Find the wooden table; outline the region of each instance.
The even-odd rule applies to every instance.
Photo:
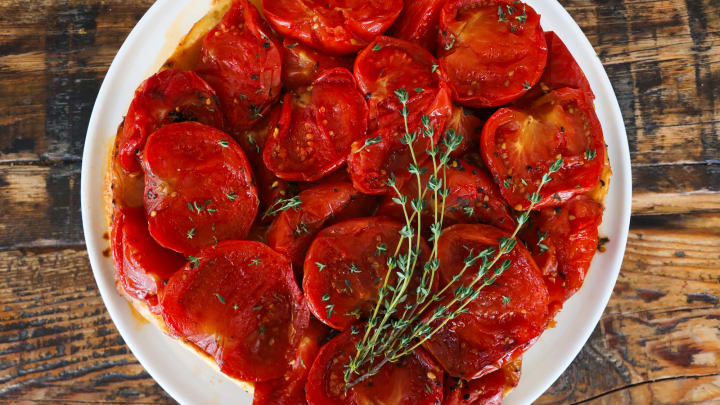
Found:
[[[574,363],[538,403],[659,404],[720,403],[720,0],[562,0],[598,51],[617,92],[627,128],[633,163],[633,216],[626,259],[612,299],[592,337]],[[87,123],[100,83],[120,44],[153,0],[0,0],[0,403],[173,403],[130,354],[107,314],[96,288],[83,242],[79,196],[81,155]]]

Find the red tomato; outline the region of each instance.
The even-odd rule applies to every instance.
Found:
[[[162,316],[170,332],[174,335],[192,344],[214,358],[222,372],[232,377],[246,381],[265,381],[282,377],[290,368],[289,362],[295,358],[302,335],[308,326],[309,314],[301,293],[294,280],[290,263],[281,255],[261,243],[246,241],[225,241],[214,247],[206,247],[168,282],[161,297]]]
[[[551,312],[559,310],[567,299],[580,289],[598,245],[598,228],[602,221],[603,206],[587,196],[578,196],[559,207],[542,209],[532,220],[533,227],[527,229],[522,236],[528,244],[536,262],[543,272],[550,295]]]
[[[144,301],[153,312],[157,311],[158,295],[163,286],[163,282],[167,281],[173,274],[185,264],[185,260],[181,255],[160,246],[152,238],[148,232],[144,210],[140,208],[127,208],[115,210],[112,229],[112,243],[116,274],[119,285],[128,295]]]
[[[521,368],[521,360],[516,360],[502,368],[478,379],[468,381],[452,377],[446,375],[444,383],[444,393],[442,405],[501,405],[504,395],[517,386],[519,381]]]
[[[441,10],[438,52],[441,68],[449,78],[455,100],[464,105],[477,108],[499,106],[517,99],[538,82],[546,65],[547,47],[539,16],[529,5],[512,0],[449,0]]]
[[[368,316],[375,306],[379,290],[387,273],[387,257],[393,254],[400,239],[399,233],[404,224],[382,217],[352,219],[329,227],[320,232],[313,241],[305,258],[303,287],[310,309],[316,317],[329,326],[343,331]],[[419,260],[407,291],[410,298],[407,302],[412,302],[423,271],[422,267],[430,251],[425,242],[421,239]],[[392,285],[396,284],[397,276],[393,273],[388,282]],[[406,240],[400,252],[406,254],[408,250]]]
[[[118,157],[121,167],[128,173],[139,173],[141,169],[138,156],[143,149],[148,136],[158,129],[167,124],[186,121],[195,121],[219,128],[223,128],[223,115],[218,105],[215,91],[201,78],[196,74],[190,71],[170,70],[160,71],[139,85],[124,121],[123,130],[118,138],[117,148]]]
[[[375,375],[347,390],[344,378],[345,367],[356,352],[355,345],[360,338],[346,331],[332,340],[322,348],[311,369],[306,389],[308,405],[353,405],[376,404],[411,405],[437,405],[442,399],[442,388],[443,372],[421,348],[395,363],[388,363]]]
[[[483,130],[481,141],[481,151],[486,164],[498,184],[505,199],[517,210],[526,209],[530,206],[528,195],[536,191],[544,174],[548,172],[549,168],[560,156],[565,161],[560,171],[552,175],[552,180],[543,187],[538,208],[560,204],[575,195],[587,192],[598,184],[605,160],[605,148],[602,129],[592,106],[582,91],[566,88],[554,91],[538,100],[528,110],[511,107],[498,110],[489,120]]]
[[[219,24],[208,33],[203,42],[200,59],[195,71],[201,76],[217,91],[226,120],[226,130],[233,134],[250,127],[268,113],[271,106],[280,96],[282,83],[281,79],[282,57],[280,45],[273,37],[273,33],[260,16],[256,8],[245,0],[235,0]]]
[[[357,52],[392,25],[403,8],[403,0],[328,0],[324,1],[312,0],[263,0],[263,13],[277,31],[283,35],[297,39],[309,46],[330,54],[347,54]]]
[[[438,26],[441,8],[446,0],[415,0],[406,2],[404,9],[391,29],[392,36],[419,44],[430,51],[434,51],[437,44]]]
[[[316,234],[325,226],[342,220],[371,214],[374,209],[374,197],[361,194],[354,189],[350,182],[334,182],[315,186],[301,192],[298,196],[301,202],[301,206],[283,211],[276,216],[268,230],[267,237],[268,244],[277,251],[289,257],[295,269],[298,270],[302,268],[306,252]]]
[[[310,91],[299,95],[286,94],[284,101],[282,114],[278,128],[268,139],[263,151],[263,159],[267,167],[281,179],[299,181],[315,181],[340,167],[346,160],[353,142],[366,136],[368,108],[364,98],[357,88],[354,78],[348,70],[343,68],[335,68],[324,72],[315,80]]]
[[[349,56],[334,56],[321,53],[307,46],[289,38],[285,38],[283,45],[283,84],[285,88],[293,90],[303,87],[312,85],[313,82],[323,71],[337,67],[343,67],[351,71],[353,64],[353,59]]]
[[[462,140],[459,146],[450,155],[458,158],[470,150],[476,150],[479,144],[481,132],[485,121],[480,118],[469,109],[458,106],[453,106],[452,114],[447,124],[447,129],[451,129],[461,136]],[[440,145],[444,145],[441,141]]]
[[[515,222],[495,183],[487,172],[464,161],[457,159],[450,162],[446,170],[446,187],[450,187],[450,193],[445,200],[445,216],[443,224],[447,225],[459,223],[475,223],[480,222],[492,224],[505,230],[512,231],[515,226]],[[391,200],[394,196],[386,196],[378,212],[379,215],[386,215],[397,220],[404,220],[404,215],[401,206]],[[416,176],[400,181],[398,187],[403,195],[407,196],[409,202],[418,197],[418,189]],[[432,191],[428,191],[425,199],[427,207],[423,213],[423,223],[426,232],[434,221],[433,217],[435,202]],[[428,171],[421,177],[424,189],[433,171],[432,161],[428,161],[422,167]],[[442,197],[438,197],[437,205],[439,214],[442,206]],[[437,177],[443,178],[442,170]]]
[[[143,166],[146,172],[145,205],[150,234],[160,245],[190,256],[201,248],[224,240],[245,238],[257,213],[259,202],[250,167],[241,147],[228,135],[217,129],[196,123],[187,122],[168,125],[151,135],[147,142],[143,155]]]
[[[510,260],[510,266],[495,282],[481,290],[478,297],[465,308],[469,311],[451,320],[429,340],[423,345],[451,376],[472,379],[481,377],[501,368],[518,357],[531,346],[545,329],[549,320],[548,305],[548,293],[541,273],[528,251],[519,242],[513,250],[499,259],[496,268],[506,260]],[[505,232],[491,226],[474,224],[476,225],[456,225],[445,230],[439,240],[438,250],[440,263],[439,272],[442,286],[453,281],[453,277],[460,274],[470,253],[476,255],[490,247],[497,251],[500,239],[509,235]],[[464,272],[456,286],[469,286],[475,277],[482,260]],[[450,296],[446,296],[443,303],[449,305]],[[487,273],[494,274],[495,268]]]

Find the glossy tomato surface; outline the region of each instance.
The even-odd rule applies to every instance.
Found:
[[[346,54],[357,52],[390,27],[403,9],[403,0],[328,0],[324,1],[312,0],[263,0],[263,10],[265,15],[276,30],[283,35],[294,38],[315,49],[332,54]]]
[[[455,100],[464,105],[478,108],[499,106],[517,99],[538,82],[546,65],[547,47],[539,16],[529,5],[513,0],[449,0],[443,7],[440,18],[440,30],[438,46],[438,54],[441,68],[449,78]]]
[[[378,292],[387,274],[387,257],[394,253],[400,239],[401,223],[384,217],[370,217],[353,219],[330,226],[319,233],[313,241],[305,257],[303,288],[310,309],[317,318],[333,328],[344,330],[366,318],[374,308],[377,301]],[[413,302],[429,252],[427,244],[421,239],[420,244],[420,255],[407,289],[408,303]],[[392,272],[388,283],[394,286],[397,282],[397,274]],[[407,240],[400,249],[401,253],[408,254]]]
[[[466,307],[468,311],[451,320],[423,345],[451,376],[472,379],[479,378],[501,368],[521,355],[537,339],[547,326],[549,318],[548,305],[548,292],[541,273],[528,251],[519,243],[511,252],[502,256],[498,262],[498,266],[509,259],[509,267],[491,284],[482,289],[477,297]],[[460,280],[455,285],[469,286],[477,276],[482,260],[478,261],[461,275],[467,256],[476,255],[490,247],[497,251],[501,238],[510,236],[505,232],[488,225],[466,225],[456,225],[445,230],[440,238],[438,247],[440,264],[439,272],[442,286],[452,282],[455,276],[460,275]],[[445,296],[441,303],[449,306],[452,296]],[[495,267],[487,273],[494,275]]]
[[[200,59],[195,71],[208,82],[217,92],[226,120],[226,130],[233,134],[249,128],[267,114],[272,104],[280,97],[281,89],[282,52],[280,43],[275,39],[271,30],[260,16],[257,9],[245,0],[234,0],[232,5],[218,25],[206,35],[202,47]]]
[[[325,54],[290,38],[285,38],[283,44],[283,86],[287,89],[295,90],[301,87],[312,85],[313,82],[323,71],[337,67],[343,67],[351,71],[353,64],[353,58],[350,56],[337,56]]]
[[[454,157],[459,157],[471,150],[476,150],[478,147],[483,126],[485,121],[475,114],[472,110],[458,106],[453,106],[452,114],[447,123],[447,129],[452,130],[461,137],[461,143],[450,155]],[[442,141],[441,144],[441,150],[444,149]],[[447,130],[445,135],[447,137]]]
[[[299,94],[286,94],[278,127],[268,138],[263,151],[263,159],[267,167],[282,179],[294,181],[316,181],[333,171],[345,163],[353,142],[364,138],[366,134],[368,109],[364,98],[358,89],[353,76],[346,68],[335,68],[324,72],[313,82],[312,88]]]
[[[225,241],[216,246],[203,249],[170,279],[161,297],[162,316],[170,332],[174,335],[192,344],[215,359],[221,371],[232,377],[247,381],[265,381],[282,377],[291,368],[290,363],[296,357],[302,336],[308,326],[309,314],[301,293],[295,282],[289,261],[265,245],[257,242],[241,241]]]
[[[375,375],[347,390],[344,378],[345,367],[350,359],[356,352],[355,345],[359,339],[359,335],[353,335],[348,331],[336,337],[323,347],[311,369],[306,388],[308,405],[353,405],[376,404],[411,405],[436,405],[442,400],[443,384],[443,372],[431,358],[421,349],[416,350],[396,363],[388,363]]]
[[[215,244],[219,241],[231,239],[241,239],[246,236],[256,216],[259,202],[249,163],[239,145],[228,135],[217,129],[196,123],[189,122],[169,125],[156,132],[148,139],[143,155],[143,166],[145,170],[145,207],[150,233],[160,245],[190,256],[201,248]]]
[[[543,176],[560,157],[564,161],[559,172],[552,174],[552,180],[542,188],[540,202],[536,208],[559,205],[575,195],[587,192],[598,184],[605,161],[605,145],[601,126],[586,94],[580,90],[565,88],[552,92],[533,103],[529,109],[505,108],[498,110],[489,120],[484,127],[481,140],[481,151],[485,162],[498,184],[505,199],[517,210],[526,209],[530,206],[529,195],[537,190]]]
[[[221,109],[218,105],[216,93],[205,81],[196,74],[190,71],[183,71],[170,69],[158,73],[145,80],[138,88],[125,118],[122,131],[118,137],[117,146],[118,160],[122,168],[129,173],[137,173],[141,171],[139,156],[143,149],[148,136],[166,124],[188,121],[195,121],[222,129],[224,120]]]
[[[391,29],[392,36],[419,44],[430,51],[434,51],[437,43],[438,27],[440,12],[446,0],[415,0],[406,2],[404,9]]]
[[[501,369],[488,374],[478,379],[467,381],[446,376],[444,390],[444,395],[442,405],[501,405],[504,393],[506,382],[505,372]]]

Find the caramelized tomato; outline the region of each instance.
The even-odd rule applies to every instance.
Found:
[[[450,155],[456,157],[461,156],[470,150],[476,150],[479,144],[481,132],[485,121],[477,116],[469,109],[458,106],[453,106],[452,114],[447,124],[447,129],[454,130],[456,134],[461,137],[461,143]],[[441,147],[443,145],[441,141]]]
[[[418,44],[430,51],[434,51],[437,44],[438,27],[440,12],[445,1],[443,0],[417,0],[406,3],[404,9],[391,29],[392,36]]]
[[[196,123],[188,122],[168,125],[151,135],[147,142],[143,155],[143,166],[145,170],[145,207],[150,233],[160,245],[190,256],[201,248],[211,245],[223,240],[245,238],[257,212],[259,202],[250,167],[241,147],[228,135],[217,129]]]
[[[216,360],[221,371],[232,377],[247,381],[265,381],[282,377],[290,368],[290,362],[296,358],[302,335],[308,326],[309,314],[301,293],[294,280],[290,263],[281,255],[261,243],[245,241],[225,241],[214,247],[205,248],[170,279],[161,297],[162,316],[170,332],[174,335],[194,345]]]
[[[285,38],[283,44],[283,84],[285,88],[293,90],[303,87],[312,85],[313,82],[323,71],[337,67],[343,67],[351,71],[353,65],[353,61],[352,57],[346,56],[336,56],[324,54],[313,49],[290,38]]]
[[[464,105],[478,108],[499,106],[517,99],[538,82],[546,65],[547,47],[540,23],[540,17],[529,5],[513,0],[448,0],[441,11],[438,53],[441,68],[449,78],[455,100]]]

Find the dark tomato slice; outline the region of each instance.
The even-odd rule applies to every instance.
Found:
[[[301,192],[298,196],[301,202],[300,206],[283,211],[276,216],[268,230],[267,237],[268,244],[275,250],[288,256],[296,270],[301,269],[305,258],[305,254],[314,236],[325,226],[343,219],[370,215],[374,209],[374,197],[361,194],[354,189],[350,182],[336,182],[317,185]]]
[[[533,103],[530,109],[504,108],[497,111],[484,126],[481,141],[481,151],[486,164],[498,184],[504,197],[516,210],[527,209],[530,204],[528,196],[536,191],[544,174],[548,172],[549,168],[560,156],[565,161],[560,171],[552,175],[552,180],[543,187],[538,208],[560,204],[575,195],[587,192],[598,184],[605,161],[605,147],[602,129],[594,110],[583,91],[565,88],[552,92]]]
[[[469,109],[458,106],[453,106],[452,114],[447,124],[447,129],[455,131],[462,139],[460,144],[450,155],[456,157],[461,156],[470,150],[477,150],[479,143],[482,130],[485,121],[480,118]],[[442,149],[442,141],[440,144]]]
[[[343,67],[351,71],[353,65],[353,61],[352,57],[346,56],[336,56],[324,54],[313,49],[290,38],[285,38],[283,45],[283,84],[286,89],[294,90],[301,87],[310,86],[319,75],[326,70],[337,67]]]
[[[254,384],[253,405],[307,405],[305,390],[308,375],[311,367],[320,350],[321,346],[330,330],[326,326],[311,318],[308,329],[299,344],[295,359],[289,363],[291,368],[282,378]]]
[[[168,125],[151,135],[147,142],[143,155],[143,164],[145,171],[145,206],[151,236],[163,246],[190,256],[201,248],[227,239],[243,239],[247,234],[256,216],[259,202],[249,163],[239,145],[228,135],[217,129],[196,123],[188,122]]]
[[[142,207],[144,203],[143,201],[144,191],[144,174],[142,171],[129,173],[124,169],[120,163],[119,152],[120,147],[119,144],[122,136],[123,128],[123,124],[120,124],[116,132],[115,143],[111,165],[111,177],[112,205],[122,207]]]
[[[315,181],[333,171],[345,163],[352,143],[366,137],[368,108],[364,98],[357,88],[354,78],[348,70],[343,68],[335,68],[324,72],[314,81],[311,90],[297,95],[288,93],[285,97],[282,114],[278,128],[268,139],[263,152],[263,158],[266,166],[282,179],[296,181]]]
[[[443,384],[443,372],[431,358],[421,349],[416,350],[396,363],[388,363],[375,375],[347,390],[344,378],[345,367],[356,352],[355,346],[360,336],[354,336],[347,331],[332,340],[322,348],[311,369],[306,389],[308,405],[354,405],[377,404],[408,405],[436,405],[442,400]]]
[[[312,242],[305,258],[303,287],[310,309],[316,317],[329,326],[337,329],[344,330],[366,318],[377,302],[378,292],[387,274],[387,257],[393,254],[400,239],[399,233],[404,224],[383,217],[356,218],[323,229]],[[420,240],[420,256],[408,289],[408,302],[412,302],[423,271],[422,267],[430,251],[425,242]],[[389,281],[390,285],[396,285],[397,276],[393,273]],[[408,250],[406,240],[399,252],[406,254]]]
[[[148,136],[158,129],[167,124],[186,121],[195,121],[219,128],[223,128],[223,116],[217,102],[217,97],[214,90],[201,78],[196,74],[190,71],[171,70],[161,71],[145,80],[138,88],[124,121],[123,130],[118,138],[117,151],[120,164],[124,170],[130,173],[136,173],[141,171],[139,156],[143,149]]]
[[[226,120],[226,131],[236,135],[239,131],[249,128],[267,114],[272,104],[279,98],[281,91],[282,52],[270,29],[261,18],[256,7],[243,0],[235,0],[219,24],[208,33],[203,42],[200,60],[195,71],[206,80],[217,92]]]
[[[430,51],[434,51],[437,44],[438,26],[441,9],[446,0],[415,0],[406,3],[404,9],[391,29],[392,36],[419,44]]]
[[[458,223],[488,223],[509,231],[514,230],[515,222],[497,186],[487,172],[462,160],[455,159],[448,163],[445,176],[450,192],[445,201],[445,215],[443,223],[445,226]],[[379,215],[386,215],[397,220],[404,221],[403,207],[392,201],[393,195],[386,196],[378,212]],[[398,182],[400,191],[411,201],[418,197],[418,186],[415,176]],[[423,212],[423,223],[426,233],[434,220],[433,215],[436,201],[432,191],[428,191],[425,200],[427,208]],[[433,171],[433,165],[431,160],[422,165],[426,172],[421,178],[424,189]],[[442,206],[442,197],[438,196],[437,203],[439,213]],[[438,178],[443,178],[442,170],[438,172]]]
[[[532,226],[525,231],[522,238],[530,247],[536,262],[544,274],[550,297],[551,311],[559,310],[567,299],[580,289],[582,285],[598,245],[598,228],[602,221],[603,206],[587,196],[578,196],[559,207],[542,209],[533,219]]]
[[[538,82],[546,65],[547,47],[539,16],[529,5],[512,0],[449,0],[441,10],[438,52],[441,68],[449,78],[455,100],[464,105],[477,108],[499,106],[517,99]]]
[[[283,35],[297,39],[309,46],[330,54],[347,54],[357,52],[390,27],[403,9],[403,0],[328,0],[324,1],[312,0],[263,0],[263,10],[266,17],[277,31]]]
[[[152,312],[157,312],[158,294],[166,280],[185,264],[185,259],[180,255],[157,244],[149,233],[143,208],[125,208],[115,210],[112,229],[112,245],[117,279],[120,287],[129,295],[147,303]]]
[[[444,393],[442,405],[501,405],[503,397],[518,384],[520,376],[521,366],[521,361],[517,360],[508,364],[501,369],[488,374],[478,379],[468,381],[446,375],[444,383]]]
[[[204,249],[170,279],[161,297],[162,316],[170,332],[197,347],[215,359],[221,371],[229,376],[246,381],[265,381],[282,377],[290,368],[290,361],[295,359],[300,340],[308,326],[309,314],[301,293],[294,280],[290,263],[281,255],[261,243],[246,241],[228,241]]]
[[[548,293],[541,273],[528,251],[519,242],[514,250],[500,258],[498,266],[506,260],[510,260],[510,266],[495,282],[481,290],[478,296],[465,308],[469,311],[451,320],[423,345],[451,376],[469,379],[479,378],[500,368],[519,357],[541,335],[548,323]],[[445,230],[439,240],[438,255],[440,262],[439,272],[442,285],[449,283],[464,267],[466,258],[472,253],[476,255],[490,247],[497,251],[500,239],[510,235],[492,226],[475,224],[471,225],[456,225]],[[468,286],[477,275],[479,263],[464,272],[456,286]],[[445,297],[444,303],[448,304],[449,297]]]

